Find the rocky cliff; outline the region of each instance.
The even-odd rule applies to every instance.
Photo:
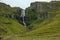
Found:
[[[59,6],[58,3],[60,2],[53,1],[51,2],[34,2],[30,4],[30,7],[26,8],[26,15],[29,19],[29,20],[25,22],[28,24],[29,24],[35,21],[36,20],[43,20],[47,18],[49,18],[49,19],[54,17],[56,14],[55,15],[56,9],[57,11]]]

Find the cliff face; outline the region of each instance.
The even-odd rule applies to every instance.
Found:
[[[55,2],[34,2],[32,3],[31,3],[30,7],[26,8],[26,16],[29,17],[29,21],[31,21],[29,23],[27,22],[29,24],[35,20],[40,20],[38,19],[42,20],[41,19],[51,18],[56,15],[55,14],[54,11],[55,13],[56,9],[57,11],[59,6],[57,4],[59,3]]]

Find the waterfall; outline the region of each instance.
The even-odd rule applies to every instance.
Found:
[[[21,18],[22,16],[24,26],[26,27],[26,24],[24,19],[25,15],[25,10],[22,9],[21,14]]]

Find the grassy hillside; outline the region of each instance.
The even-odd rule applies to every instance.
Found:
[[[48,7],[48,12],[47,10],[48,14],[49,14],[53,15],[49,17],[51,18],[48,17],[44,19],[41,20],[40,18],[38,21],[38,19],[32,22],[32,24],[30,24],[29,28],[31,29],[29,30],[33,30],[25,34],[27,35],[24,36],[37,37],[60,37],[60,6],[59,4],[58,6],[59,2],[55,2],[55,3],[57,6],[56,5],[56,10],[50,8],[50,10]],[[53,2],[53,4],[54,4],[54,3]]]
[[[17,7],[11,7],[11,6],[0,2],[0,14],[11,14],[9,15],[14,14],[19,14],[17,12],[21,11],[21,8]]]
[[[39,20],[31,24],[30,26],[33,26],[33,30],[29,32],[28,32],[23,35],[25,37],[15,37],[9,39],[11,40],[60,40],[60,11],[56,11],[57,15],[53,18],[52,19],[52,20],[45,19],[41,24]],[[8,39],[10,38],[6,39],[8,40]]]
[[[20,35],[26,32],[26,28],[19,23],[18,22],[17,20],[4,17],[0,16],[0,36],[4,35],[2,36],[14,35]]]
[[[28,36],[40,36],[47,37],[45,36],[49,37],[47,36],[52,37],[60,37],[60,21],[59,23],[60,17],[59,19],[60,15],[60,14],[58,15],[54,18],[53,19],[50,23],[48,22],[50,21],[46,20],[44,22],[37,25],[37,24],[32,25],[37,28],[34,30],[31,32],[27,33]],[[36,27],[38,27],[40,28],[38,28]]]
[[[21,16],[20,15],[21,11],[20,13],[21,9],[22,8],[16,7],[10,7],[9,5],[2,3],[0,3],[0,36],[4,36],[13,35],[21,35],[26,32],[26,28],[18,22],[18,20],[11,18],[8,17],[10,15],[10,16],[13,14]],[[4,15],[7,15],[7,16],[6,18]],[[6,14],[10,14],[9,15],[8,15]]]

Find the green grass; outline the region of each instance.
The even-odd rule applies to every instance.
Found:
[[[51,38],[46,38],[34,37],[12,37],[14,38],[9,38],[4,40],[60,40],[60,38],[53,38],[55,37]]]
[[[13,19],[7,18],[0,16],[0,30],[1,28],[0,32],[0,36],[4,35],[2,36],[14,35],[21,35],[26,32],[26,28],[19,23],[18,22],[17,20]]]
[[[37,36],[44,37],[60,37],[60,12],[55,12],[58,14],[50,20],[46,19],[41,23],[40,22],[40,21],[33,24],[30,26],[34,26],[31,28],[35,29],[25,34],[25,36],[35,36],[39,37]],[[38,24],[37,25],[37,23],[38,23]]]

